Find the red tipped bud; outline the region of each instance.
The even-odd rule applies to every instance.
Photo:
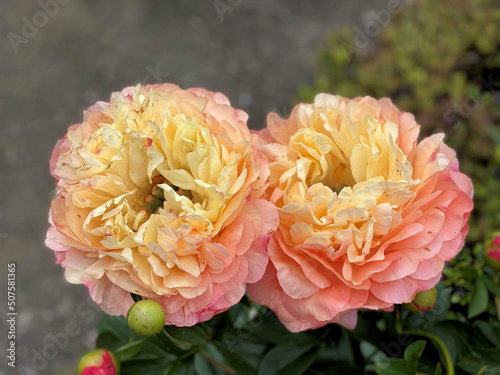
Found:
[[[78,371],[78,375],[118,375],[120,371],[120,364],[112,353],[106,350],[102,349],[98,349],[88,353],[84,356],[82,358],[79,364]]]
[[[427,311],[431,309],[436,305],[437,297],[437,291],[435,287],[426,291],[418,292],[413,301],[409,303],[403,304],[404,307],[410,311],[415,312]]]

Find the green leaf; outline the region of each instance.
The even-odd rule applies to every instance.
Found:
[[[100,333],[96,341],[96,347],[106,349],[112,351],[113,351],[122,345],[123,345],[124,341],[121,340],[116,336],[112,333],[108,331]]]
[[[200,325],[194,325],[196,326],[188,327],[165,326],[165,330],[170,337],[173,338],[175,343],[178,343],[174,340],[176,340],[181,343],[185,343],[194,346],[200,345],[206,342],[208,334]]]
[[[397,358],[398,359],[388,358],[384,360],[375,364],[375,369],[378,375],[414,375],[417,370],[418,366],[419,365],[415,366],[409,363],[406,360]]]
[[[120,375],[162,375],[167,374],[172,368],[174,363],[172,361],[165,359],[158,359],[154,360],[138,360],[128,361],[121,364],[121,368]]]
[[[196,374],[211,375],[226,375],[227,373],[220,368],[214,365],[208,361],[201,354],[197,353],[194,358],[194,368],[196,372]]]
[[[418,369],[418,363],[426,345],[426,341],[422,340],[418,340],[406,348],[404,355],[404,359],[396,358],[387,358],[379,362],[375,363],[375,369],[379,375],[415,375]]]
[[[493,280],[484,274],[483,273],[480,277],[487,287],[490,292],[495,295],[500,297],[500,285],[494,283]]]
[[[471,301],[469,305],[468,312],[468,318],[470,319],[482,313],[487,309],[489,300],[488,289],[483,277],[479,277],[477,280],[472,293]]]
[[[181,361],[179,361],[180,365],[177,369],[177,370],[173,372],[171,370],[170,374],[173,375],[191,375],[195,374],[194,361],[194,357],[190,357],[192,358],[185,359]]]
[[[121,316],[112,316],[104,314],[102,319],[97,328],[99,332],[109,332],[113,334],[118,339],[122,341],[127,342],[132,333],[129,328],[125,318]]]
[[[167,336],[166,332],[163,331],[159,334],[152,337],[148,338],[148,342],[157,348],[159,348],[165,353],[176,355],[181,355],[187,352],[186,350],[181,348],[177,345]]]
[[[312,371],[309,373],[317,375],[329,374],[342,375],[364,375],[371,374],[364,367],[359,366],[342,364],[328,365],[319,365],[315,364]]]
[[[424,340],[418,340],[406,348],[404,355],[404,359],[411,361],[417,360],[421,357],[426,345],[426,341]]]
[[[214,342],[215,345],[220,352],[223,356],[227,365],[233,369],[239,375],[255,375],[256,369],[247,362],[233,349],[227,347],[219,342]]]
[[[267,352],[264,356],[259,366],[258,375],[273,375],[277,374],[288,365],[293,362],[314,347],[315,343],[302,346],[278,345]]]
[[[317,351],[312,350],[294,361],[275,374],[278,375],[300,375],[304,374],[308,371],[315,361],[317,357]]]
[[[441,363],[439,363],[441,362],[437,363],[435,368],[434,375],[442,375],[443,373],[443,371]]]
[[[142,339],[125,345],[115,350],[114,353],[117,357],[117,358],[120,362],[124,362],[132,358],[141,351],[145,344],[145,341],[146,340]]]
[[[500,331],[499,327],[495,327],[490,323],[486,321],[481,320],[478,320],[474,321],[473,326],[477,328],[484,337],[493,345],[499,348],[500,344]]]
[[[428,331],[439,337],[446,346],[450,355],[451,359],[454,364],[470,353],[473,347],[480,348],[489,346],[488,342],[480,333],[477,329],[473,329],[470,325],[456,321],[447,321],[435,325],[429,328]],[[445,359],[442,355],[441,351],[434,341],[431,342],[436,348],[438,350],[442,363],[445,363]]]
[[[97,341],[97,346],[101,348],[105,348],[109,350],[114,351],[123,346],[127,345],[132,334],[124,318],[105,315],[97,327],[100,332]],[[132,356],[136,360],[162,358],[171,358],[171,355],[180,355],[185,353],[185,350],[182,350],[168,339],[164,333],[147,339],[143,348]]]
[[[478,273],[476,268],[472,266],[459,266],[458,269],[459,273],[464,277],[468,279],[472,279],[473,280],[477,279],[477,273]]]
[[[472,353],[468,355],[459,363],[458,362],[458,367],[470,374],[474,374],[475,375],[479,373],[483,375],[496,375],[500,374],[500,349],[496,348],[494,349],[475,349]]]
[[[249,324],[252,335],[244,340],[247,341],[252,341],[261,343],[264,342],[278,344],[288,344],[297,346],[301,345],[305,345],[316,341],[318,338],[309,332],[292,333],[283,326],[274,313],[270,313],[263,315],[259,321],[255,321]],[[238,337],[237,332],[234,336]]]

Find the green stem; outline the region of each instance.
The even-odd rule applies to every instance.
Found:
[[[453,363],[448,349],[443,341],[437,336],[431,333],[430,332],[409,330],[404,332],[411,335],[416,335],[427,338],[433,341],[437,344],[441,351],[444,357],[447,371],[446,374],[449,375],[455,375]]]
[[[193,346],[192,344],[186,343],[177,339],[173,337],[167,332],[165,328],[162,330],[164,333],[164,334],[170,342],[171,342],[176,346],[182,350],[186,351],[190,350]]]
[[[403,326],[401,318],[401,312],[400,305],[395,305],[395,328],[397,333],[400,334],[403,330]]]
[[[199,346],[195,347],[178,358],[182,360],[188,358],[192,355],[197,353],[199,351],[200,347]]]
[[[209,362],[218,367],[227,373],[232,375],[236,375],[236,374],[235,370],[228,366],[216,360],[205,353],[201,351],[200,353],[202,357],[206,359]]]
[[[128,343],[130,344],[134,342],[135,340],[135,333],[132,332],[129,338],[129,342]]]
[[[117,355],[122,352],[129,349],[129,348],[134,346],[145,341],[144,339],[139,339],[141,340],[133,341],[132,341],[120,347],[115,350],[113,350],[113,353]]]

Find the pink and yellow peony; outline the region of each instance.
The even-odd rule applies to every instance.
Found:
[[[250,297],[257,302],[269,306],[292,332],[320,327],[333,321],[348,327],[355,326],[357,309],[391,309],[393,305],[411,301],[417,293],[434,287],[439,280],[445,263],[456,255],[462,247],[468,230],[467,220],[472,208],[472,187],[470,179],[459,171],[455,152],[444,144],[442,134],[436,134],[417,143],[419,128],[411,114],[400,112],[388,99],[376,100],[371,97],[350,99],[320,93],[313,104],[302,104],[295,107],[289,119],[285,120],[272,113],[268,117],[268,127],[261,132],[260,152],[269,160],[270,176],[267,198],[278,207],[280,222],[278,230],[272,235],[268,247],[270,260],[263,278],[257,283],[248,286]]]
[[[57,261],[66,269],[65,274],[68,281],[87,285],[92,297],[107,314],[124,315],[133,303],[130,292],[159,302],[166,311],[166,324],[188,326],[205,320],[237,303],[245,292],[245,284],[258,281],[264,273],[268,260],[266,249],[267,240],[279,224],[275,206],[262,198],[269,169],[265,160],[254,157],[254,148],[258,143],[257,135],[251,135],[246,124],[247,116],[243,111],[233,109],[225,96],[200,89],[183,90],[171,84],[129,88],[113,94],[109,103],[99,102],[86,111],[83,123],[72,126],[65,137],[56,145],[50,164],[52,175],[57,179],[58,197],[52,201],[50,217],[52,225],[47,234],[47,245],[56,252]]]

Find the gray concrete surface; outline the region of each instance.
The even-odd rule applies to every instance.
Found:
[[[0,317],[1,374],[73,374],[78,358],[94,344],[98,313],[78,314],[76,310],[87,298],[86,287],[67,284],[51,250],[44,246],[48,207],[54,192],[54,182],[47,169],[52,148],[69,126],[81,120],[82,111],[97,100],[107,100],[112,92],[140,82],[154,83],[156,74],[160,80],[173,82],[184,88],[198,86],[226,93],[234,105],[249,112],[251,128],[263,127],[266,113],[273,108],[285,114],[290,109],[298,86],[312,80],[314,63],[318,49],[326,34],[344,24],[361,24],[368,11],[385,9],[388,0],[356,1],[331,0],[305,1],[294,0],[260,1],[243,0],[197,1],[132,1],[59,0],[58,9],[43,10],[38,1],[2,0],[0,4],[0,161]],[[6,367],[6,301],[7,265],[10,261],[17,263],[17,369]],[[76,326],[80,332],[51,352],[51,337],[59,337],[68,324]],[[33,22],[33,17],[38,25],[35,30],[22,29],[27,20]],[[25,39],[17,39],[17,54],[8,36],[12,33]],[[214,5],[227,5],[220,17]],[[55,0],[41,0],[46,4]]]

